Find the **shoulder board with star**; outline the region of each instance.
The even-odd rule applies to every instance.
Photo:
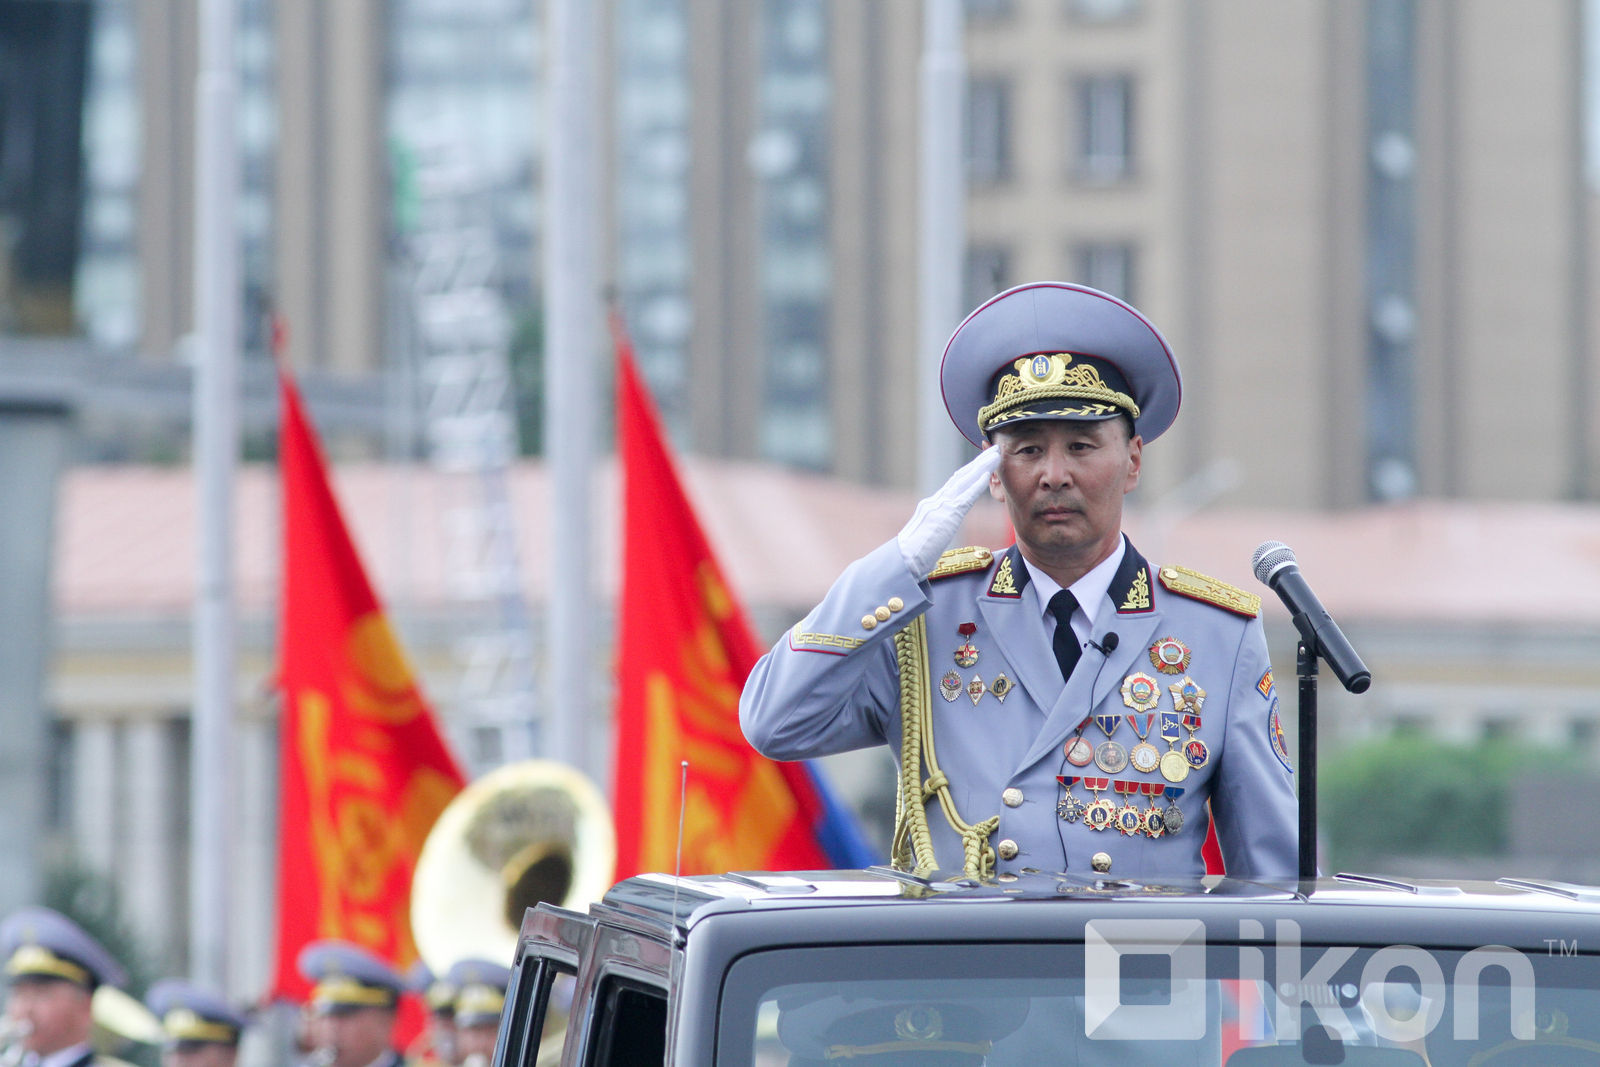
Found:
[[[1261,598],[1228,583],[1185,567],[1168,565],[1160,567],[1159,578],[1164,588],[1173,593],[1211,604],[1247,618],[1255,618],[1260,614]]]
[[[994,555],[990,549],[978,546],[968,546],[944,552],[936,566],[928,576],[929,580],[936,580],[952,576],[988,568],[993,561]]]

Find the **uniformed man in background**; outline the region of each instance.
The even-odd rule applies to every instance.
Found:
[[[455,989],[443,978],[436,976],[423,960],[418,960],[406,973],[407,985],[410,991],[420,997],[427,1011],[427,1021],[423,1030],[405,1051],[405,1060],[414,1067],[431,1067],[455,1062],[454,1041]]]
[[[220,997],[182,979],[165,979],[153,984],[144,1001],[160,1022],[165,1037],[162,1050],[162,1067],[235,1067],[241,1038],[247,1023],[245,1015],[232,1007]]]
[[[450,968],[446,979],[456,993],[454,1023],[456,1063],[459,1067],[486,1067],[492,1057],[511,972],[506,966],[485,959],[467,959],[458,962]]]
[[[18,1058],[27,1067],[99,1067],[121,1062],[95,1053],[91,1044],[94,1022],[92,1008],[94,991],[101,985],[119,986],[126,980],[123,968],[97,941],[66,917],[50,909],[36,906],[22,908],[0,921],[0,953],[9,987],[5,1015],[8,1060],[19,1050],[25,1054]]]
[[[740,722],[754,747],[770,758],[800,760],[887,742],[897,756],[901,794],[893,860],[900,865],[1004,878],[1026,869],[1108,872],[1124,878],[1201,876],[1208,801],[1230,875],[1294,878],[1297,863],[1295,798],[1257,596],[1185,568],[1148,562],[1122,532],[1123,500],[1139,483],[1144,447],[1173,424],[1182,394],[1178,363],[1163,337],[1141,313],[1112,296],[1078,285],[1045,281],[1009,289],[973,311],[949,339],[941,371],[945,403],[959,430],[983,451],[919,506],[898,536],[845,570],[821,603],[756,665],[742,694]],[[972,504],[986,491],[1005,504],[1017,539],[1008,550],[946,550]]]
[[[314,983],[309,1006],[315,1019],[313,1060],[321,1067],[399,1067],[404,1062],[395,1047],[395,1028],[400,997],[406,986],[401,974],[362,947],[340,941],[329,940],[310,943],[301,952],[296,963],[302,975]]]

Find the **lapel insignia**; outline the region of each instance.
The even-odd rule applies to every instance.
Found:
[[[956,671],[952,669],[941,678],[940,685],[941,694],[945,700],[953,702],[963,690],[963,684],[962,680]]]
[[[998,674],[989,686],[989,690],[1002,704],[1013,687],[1013,683],[1005,673]]]
[[[975,675],[968,683],[966,688],[968,695],[974,706],[977,706],[981,698],[986,691],[986,686],[980,676]]]
[[[1019,598],[1021,594],[1016,582],[1012,566],[1012,556],[1009,554],[1002,559],[988,592],[991,597],[1003,597],[1013,599]]]
[[[1147,569],[1141,568],[1134,579],[1123,602],[1117,610],[1121,613],[1147,611],[1151,608],[1151,600],[1149,579]]]
[[[1150,612],[1153,608],[1151,578],[1148,563],[1126,538],[1124,557],[1108,588],[1108,595],[1117,606],[1116,611],[1121,614]]]

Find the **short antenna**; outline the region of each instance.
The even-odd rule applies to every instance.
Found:
[[[674,894],[672,912],[675,923],[677,919],[679,884],[681,877],[681,870],[686,802],[687,777],[689,765],[688,760],[682,760],[680,766],[680,805],[674,876]]]

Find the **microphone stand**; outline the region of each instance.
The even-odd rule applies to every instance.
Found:
[[[1317,714],[1319,658],[1316,642],[1302,638],[1297,647],[1298,708],[1298,748],[1300,772],[1298,795],[1299,828],[1298,833],[1298,877],[1302,882],[1316,879],[1317,791]],[[1296,617],[1296,627],[1304,634],[1307,630]]]

